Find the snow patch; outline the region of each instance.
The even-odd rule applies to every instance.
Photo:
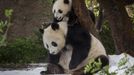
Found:
[[[42,71],[46,71],[46,67],[45,66],[46,64],[30,64],[34,66],[36,65],[37,66],[38,65],[38,67],[32,67],[25,70],[24,69],[20,70],[11,70],[7,71],[9,70],[5,71],[0,71],[0,75],[40,75],[41,70]]]
[[[110,63],[109,65],[110,69],[109,67],[109,73],[115,72],[116,74],[117,75],[125,75],[125,71],[129,69],[128,68],[132,67],[133,65],[134,67],[134,57],[131,56],[127,54],[123,53],[119,55],[109,55],[109,59]],[[124,64],[126,65],[124,65],[120,67],[119,68],[119,64],[118,64],[122,58],[124,58],[125,56],[128,61]],[[133,75],[134,75],[134,74],[133,73]]]

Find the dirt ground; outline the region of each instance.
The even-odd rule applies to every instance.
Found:
[[[34,37],[33,34],[34,36],[34,31],[38,31],[39,28],[42,23],[45,22],[51,21],[52,14],[51,13],[51,7],[50,0],[0,0],[0,20],[3,20],[7,19],[3,16],[4,14],[4,10],[10,8],[14,10],[12,18],[12,25],[9,30],[8,33],[8,40],[10,41],[15,39],[19,37]]]

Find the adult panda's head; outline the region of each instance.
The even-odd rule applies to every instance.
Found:
[[[60,22],[56,23],[52,23],[46,28],[42,30],[43,34],[43,40],[44,46],[49,52],[49,53],[54,55],[57,54],[64,48],[65,44],[65,39],[67,32],[68,28],[67,27],[67,22]]]
[[[52,11],[54,15],[54,19],[58,21],[62,21],[65,16],[71,11],[72,5],[72,0],[56,0],[53,5]]]

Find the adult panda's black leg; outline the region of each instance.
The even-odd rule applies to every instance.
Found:
[[[82,63],[82,61],[84,61],[88,56],[91,45],[91,35],[90,37],[89,33],[85,33],[83,30],[83,33],[81,29],[81,31],[77,30],[79,31],[75,30],[78,31],[75,33],[78,33],[74,35],[78,35],[80,36],[76,36],[72,37],[75,39],[72,39],[73,50],[71,60],[69,65],[69,69],[73,69],[77,67],[78,65]]]
[[[91,36],[88,31],[87,31],[78,23],[75,24],[71,27],[70,27],[68,31],[70,32],[68,32],[67,43],[68,41],[70,45],[71,44],[73,48],[73,50],[69,66],[69,69],[73,69],[76,68],[80,63],[81,65],[82,60],[83,61],[88,57],[89,51],[91,47]]]
[[[59,60],[61,54],[59,52],[57,55],[53,55],[49,53],[48,56],[48,60],[47,71],[41,71],[40,73],[41,75],[54,74],[64,74],[64,69],[58,64]]]
[[[83,73],[80,75],[94,75],[91,73]]]
[[[54,64],[58,64],[61,54],[59,53],[56,55],[48,54],[48,62]]]
[[[104,55],[102,55],[98,56],[95,60],[97,63],[99,60],[99,58],[102,64],[101,67],[102,68],[107,65],[109,65],[109,61],[108,57]]]
[[[83,60],[85,60],[88,55],[89,50],[75,49],[73,49],[73,52],[71,60],[69,65],[69,69],[73,69],[77,67]]]
[[[40,73],[41,75],[52,74],[64,74],[64,70],[61,66],[57,64],[58,65],[52,64],[49,63],[47,67],[47,71],[41,71]]]

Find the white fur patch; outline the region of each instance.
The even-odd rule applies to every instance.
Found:
[[[63,47],[64,49],[65,43],[65,36],[67,33],[68,27],[66,26],[68,26],[66,22],[61,22],[57,23],[59,24],[59,29],[54,31],[51,27],[51,24],[48,28],[44,29],[43,37],[43,41],[45,48],[49,50],[50,54],[52,53],[56,54],[62,50]],[[56,42],[57,43],[57,47],[52,46],[52,42]],[[48,48],[47,46],[48,44]]]
[[[64,1],[65,0],[57,0],[54,4],[52,10],[53,13],[55,18],[58,20],[60,20],[64,18],[66,16],[64,15],[68,15],[66,14],[71,10],[72,6],[72,0],[69,0],[69,4],[65,4]],[[59,9],[62,10],[62,13],[59,13],[58,11]]]
[[[73,49],[72,46],[68,45],[66,46],[67,50],[61,53],[63,54],[61,55],[59,64],[63,67],[66,73],[70,73],[69,66],[69,65],[71,58]]]

